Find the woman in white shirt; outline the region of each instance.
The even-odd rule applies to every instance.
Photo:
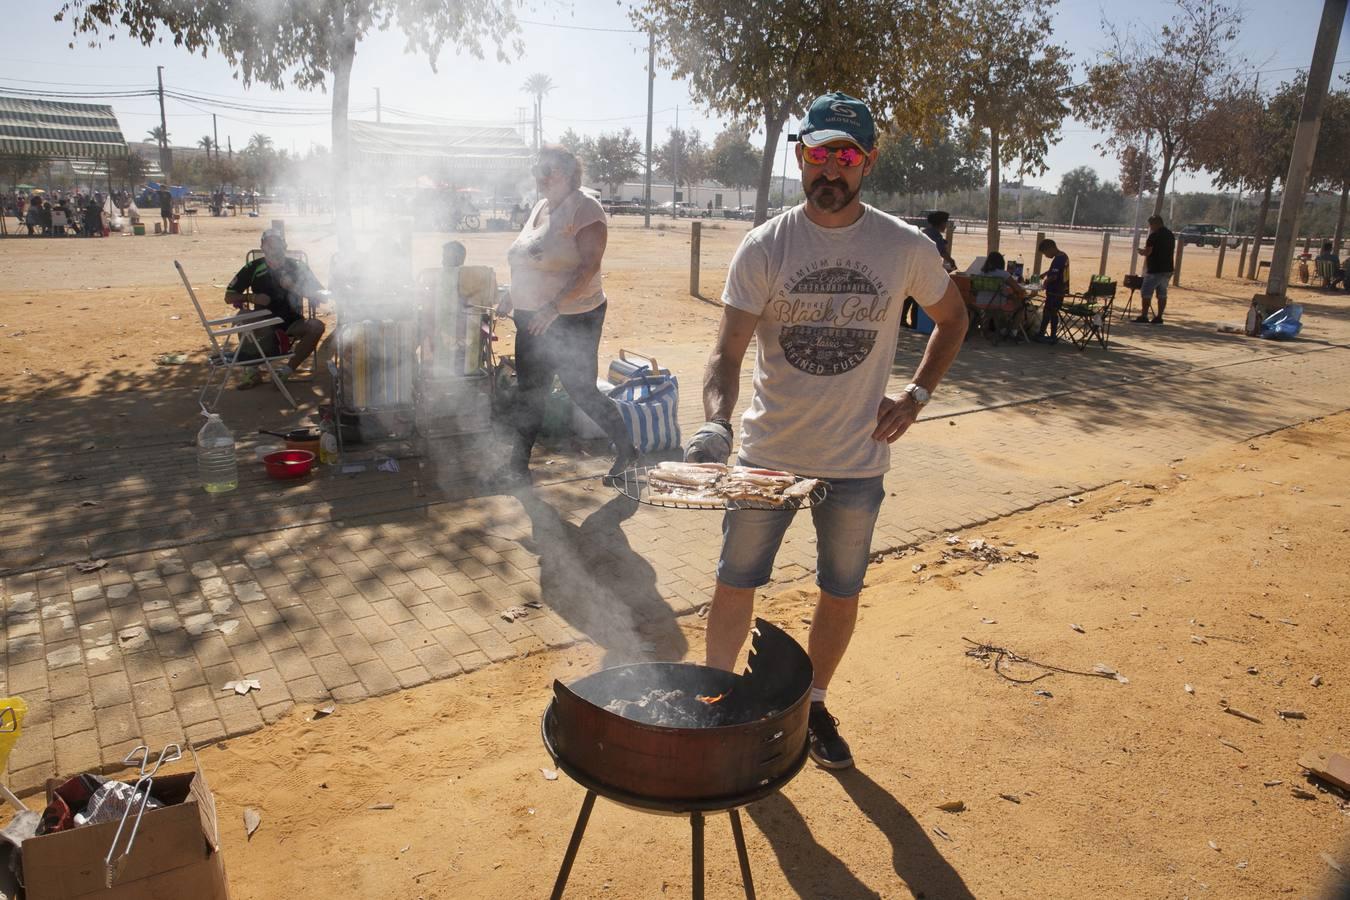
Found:
[[[512,314],[516,327],[517,400],[511,416],[516,434],[511,457],[501,476],[507,481],[527,480],[530,456],[542,424],[545,401],[556,374],[574,403],[607,433],[616,450],[611,476],[634,464],[638,454],[616,405],[597,390],[598,350],[607,299],[602,289],[600,268],[607,241],[606,215],[598,202],[581,193],[582,171],[579,160],[563,147],[544,146],[532,170],[540,198],[507,255],[512,275],[510,294],[499,312]]]

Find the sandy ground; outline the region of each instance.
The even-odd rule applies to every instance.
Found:
[[[0,292],[0,399],[67,397],[133,389],[165,380],[154,359],[166,353],[187,352],[195,363],[207,350],[203,333],[172,264],[181,261],[210,315],[226,315],[222,290],[272,217],[285,218],[290,247],[305,250],[319,278],[326,281],[336,244],[330,221],[274,210],[258,218],[204,219],[195,234],[97,239],[7,239],[0,242],[0,269],[7,273]],[[614,217],[603,271],[610,304],[601,353],[606,359],[625,347],[654,354],[662,366],[698,378],[717,327],[718,305],[689,294],[689,221],[654,221],[661,230],[644,231],[640,217]],[[1175,292],[1170,315],[1184,319],[1241,322],[1257,285],[1236,278],[1236,251],[1226,261],[1226,278],[1214,278],[1217,249],[1187,247],[1184,290]],[[413,239],[413,267],[418,269],[439,265],[441,243],[454,238],[466,243],[469,263],[495,266],[500,283],[510,282],[504,255],[514,236],[503,233],[451,234],[418,232]],[[700,291],[704,298],[719,298],[727,266],[749,223],[713,220],[703,224]],[[1074,287],[1081,288],[1100,263],[1100,236],[1056,235],[1072,259]],[[1005,230],[1002,247],[1009,259],[1021,257],[1030,271],[1036,232]],[[984,234],[957,232],[953,242],[954,257],[963,267],[984,248]],[[1129,270],[1129,242],[1118,238],[1112,243],[1107,271],[1119,275]],[[322,383],[298,388],[302,403],[311,402],[324,390]],[[511,325],[501,325],[499,351],[511,350]],[[393,226],[357,220],[374,237]]]
[[[1028,512],[959,536],[1039,558],[989,565],[942,560],[945,540],[872,568],[852,648],[831,692],[831,705],[854,749],[858,769],[837,776],[809,765],[781,795],[751,806],[744,821],[760,897],[1316,897],[1331,873],[1329,858],[1350,869],[1350,804],[1307,783],[1295,761],[1307,751],[1350,746],[1345,585],[1350,582],[1347,517],[1350,481],[1326,477],[1350,464],[1350,415],[1343,415],[1160,468],[1149,476]],[[549,782],[537,726],[554,678],[574,679],[592,670],[598,654],[584,646],[494,666],[466,676],[348,707],[317,723],[305,711],[261,732],[204,750],[200,761],[216,794],[233,897],[243,900],[283,897],[376,896],[388,899],[546,896],[584,792],[565,777]],[[572,876],[570,898],[688,896],[687,821],[641,814],[600,801]],[[1012,683],[969,655],[966,638],[1005,647],[1038,661],[1080,671],[1107,663],[1129,682],[1058,673],[1029,684]],[[708,827],[708,897],[741,897],[727,821],[718,815]],[[805,641],[811,593],[806,584],[764,600],[759,612]],[[681,621],[692,659],[701,658],[703,619]],[[241,810],[260,809],[262,828],[246,841]],[[1223,712],[1223,701],[1262,719],[1258,725]],[[1024,680],[1046,671],[1017,664],[1004,671]],[[1281,709],[1301,709],[1307,720],[1281,720]],[[937,810],[950,800],[964,800],[964,813]],[[1296,799],[1293,787],[1312,789],[1316,799]]]
[[[1290,786],[1306,786],[1295,761],[1307,750],[1348,747],[1345,584],[1350,583],[1345,478],[1350,417],[1341,416],[1160,470],[1148,482],[1117,485],[963,535],[1037,552],[1040,559],[971,571],[968,562],[939,564],[943,542],[872,570],[855,642],[830,699],[859,760],[858,771],[837,777],[810,767],[779,797],[753,806],[745,822],[760,897],[1227,897],[1313,896],[1330,870],[1321,853],[1345,855],[1349,819],[1341,799],[1296,800]],[[578,646],[346,708],[320,722],[294,719],[201,753],[220,806],[227,863],[236,899],[359,895],[392,899],[546,895],[583,794],[567,778],[546,782],[537,725],[553,678],[579,678],[599,661],[595,649]],[[177,258],[213,304],[269,216],[205,221],[198,235],[97,240],[5,240],[0,252],[0,399],[19,415],[28,402],[182,384],[183,423],[194,421],[192,372],[155,367],[160,353],[202,350],[205,341],[171,265]],[[642,232],[639,218],[613,222],[605,272],[612,301],[602,358],[635,344],[687,378],[702,369],[719,310],[688,293],[688,229]],[[688,895],[688,827],[684,821],[643,815],[600,802],[567,896],[640,898]],[[1190,268],[1168,314],[1184,322],[1240,321],[1256,284],[1212,277],[1217,251],[1187,249]],[[966,653],[966,636],[1073,670],[1108,663],[1130,678],[1128,684],[1060,673],[1029,686],[1010,683]],[[709,897],[740,897],[729,827],[717,816],[708,831]],[[722,223],[704,232],[702,294],[716,297],[744,224]],[[288,233],[326,278],[334,238],[324,222],[288,217]],[[804,640],[812,605],[805,587],[766,600],[761,611]],[[495,265],[503,282],[509,234],[462,235],[471,261]],[[1097,267],[1101,239],[1066,238],[1079,284]],[[415,265],[434,266],[446,235],[417,235]],[[1004,235],[1005,253],[1029,261],[1034,233]],[[681,621],[692,659],[702,658],[702,619]],[[246,842],[240,819],[246,805],[263,810],[263,828]],[[957,234],[954,255],[964,264],[983,237]],[[1220,699],[1263,719],[1259,725],[1223,713]],[[1127,270],[1127,247],[1115,243],[1108,270]],[[1303,709],[1306,721],[1281,721],[1275,710]],[[940,812],[937,803],[963,799],[966,813]],[[107,420],[87,423],[94,433],[127,426]]]

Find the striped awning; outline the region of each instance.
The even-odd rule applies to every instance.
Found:
[[[528,168],[534,154],[513,127],[475,125],[453,126],[352,121],[349,125],[353,162],[377,168],[395,168],[406,172],[434,167],[443,170],[483,173],[498,173],[522,171]]]
[[[127,156],[126,143],[115,115],[109,106],[69,103],[0,96],[0,155],[32,155],[52,159],[103,159]]]

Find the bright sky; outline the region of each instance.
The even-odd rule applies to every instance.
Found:
[[[381,88],[385,121],[416,121],[395,111],[456,119],[514,123],[528,118],[531,101],[520,89],[528,74],[546,72],[557,86],[544,103],[544,135],[551,140],[570,127],[584,134],[630,127],[642,138],[646,114],[646,36],[632,33],[623,7],[612,0],[581,0],[569,5],[545,0],[531,12],[522,13],[523,56],[506,64],[443,52],[434,73],[424,56],[405,56],[398,32],[374,34],[359,46],[352,81],[352,117],[374,119],[375,89]],[[69,50],[70,25],[52,21],[53,3],[11,4],[6,19],[13,38],[0,58],[0,88],[32,88],[71,92],[155,87],[156,65],[164,65],[165,86],[216,99],[269,107],[275,112],[243,111],[170,100],[166,108],[172,143],[192,144],[212,130],[211,112],[217,112],[221,145],[229,137],[238,149],[258,130],[273,136],[277,146],[303,151],[312,143],[329,144],[328,96],[322,93],[243,87],[220,56],[196,57],[170,44],[146,48],[121,37],[93,51],[81,43]],[[1276,85],[1310,61],[1322,4],[1317,0],[1249,0],[1239,49],[1265,85]],[[1102,137],[1073,120],[1065,121],[1061,143],[1051,150],[1047,174],[1027,181],[1054,191],[1064,171],[1086,164],[1107,180],[1117,180],[1118,165],[1092,146]],[[659,143],[670,126],[696,127],[708,141],[725,125],[694,106],[684,83],[673,81],[657,68],[654,141]],[[1102,48],[1102,8],[1096,0],[1061,0],[1055,19],[1056,35],[1081,64]],[[158,123],[158,106],[154,96],[111,100],[128,140],[143,140],[147,130]],[[1166,0],[1134,0],[1129,14],[1111,12],[1113,22],[1154,29],[1169,19],[1174,6]],[[1343,32],[1334,75],[1350,71],[1350,41]],[[1183,174],[1176,186],[1181,191],[1208,189],[1207,177]],[[1017,37],[1008,35],[1003,52],[1012,52]]]

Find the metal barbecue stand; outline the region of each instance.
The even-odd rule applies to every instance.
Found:
[[[789,498],[780,503],[773,503],[748,499],[744,500],[727,499],[722,506],[712,506],[683,502],[677,498],[664,496],[651,490],[647,476],[657,466],[630,468],[614,478],[613,485],[620,493],[642,504],[660,508],[699,510],[742,510],[751,509],[793,511],[811,508],[824,500],[828,490],[827,484],[823,480],[806,496],[799,498]]]
[[[807,716],[813,671],[807,654],[793,638],[763,619],[756,619],[747,671],[741,675],[689,664],[649,663],[608,668],[567,686],[555,681],[554,696],[541,721],[542,742],[558,768],[587,790],[551,895],[552,900],[561,900],[598,795],[629,808],[655,814],[689,816],[692,842],[692,898],[704,899],[704,827],[708,814],[728,812],[744,890],[747,900],[756,900],[739,808],[776,793],[800,772],[807,759]],[[707,718],[703,726],[691,728],[659,725],[615,713],[596,701],[609,695],[662,686],[696,694],[706,690],[739,705],[729,722]],[[689,765],[658,772],[651,770],[654,759],[688,757]]]
[[[747,900],[755,900],[756,896],[739,812],[740,808],[777,793],[800,772],[809,756],[806,747],[783,776],[751,792],[700,803],[654,801],[636,794],[618,791],[604,785],[577,769],[556,753],[549,734],[546,714],[541,725],[543,741],[558,768],[587,790],[551,895],[551,900],[561,900],[597,797],[601,796],[620,805],[640,811],[663,815],[686,815],[690,816],[692,847],[692,900],[704,900],[704,829],[706,815],[724,812],[729,814],[738,861]]]

